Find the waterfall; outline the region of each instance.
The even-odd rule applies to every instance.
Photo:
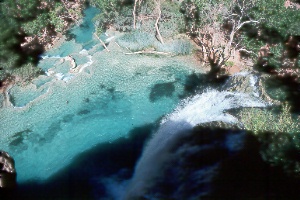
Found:
[[[154,179],[159,178],[159,173],[167,160],[173,144],[184,134],[193,129],[198,124],[216,121],[220,121],[231,124],[235,124],[239,123],[235,117],[225,112],[230,109],[245,107],[265,107],[266,103],[262,102],[257,96],[256,88],[254,88],[252,93],[233,92],[212,90],[207,90],[206,92],[197,95],[182,102],[174,112],[164,118],[161,123],[160,127],[148,144],[145,148],[141,157],[136,166],[134,175],[127,189],[127,194],[125,199],[133,199],[141,196],[150,188]],[[256,79],[250,77],[251,80],[250,85],[254,87],[255,83],[253,83]]]

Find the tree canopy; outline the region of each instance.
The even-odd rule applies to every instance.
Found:
[[[76,21],[81,14],[81,7],[70,7],[71,3],[64,0],[18,0],[2,0],[0,3],[0,45],[1,49],[0,56],[0,81],[13,73],[13,69],[28,65],[29,64],[38,59],[36,54],[42,51],[45,44],[51,42],[51,36],[56,33],[65,31],[65,30],[72,21]],[[85,2],[81,1],[79,2],[82,4]]]

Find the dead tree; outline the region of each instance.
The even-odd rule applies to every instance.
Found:
[[[155,19],[155,31],[158,37],[158,39],[163,45],[164,43],[163,38],[161,35],[159,28],[159,22],[161,19],[161,13],[162,15],[161,8],[161,0],[154,0],[155,8],[153,11],[153,14],[155,15],[140,15],[138,14],[138,10],[141,9],[141,4],[143,0],[134,0],[133,13],[132,11],[133,17],[133,29],[136,29],[136,25],[137,21],[138,20],[142,21],[147,19]]]
[[[158,24],[160,19],[161,19],[161,7],[160,9],[161,5],[161,1],[160,0],[156,0],[155,3],[156,3],[156,7],[158,14],[157,13],[157,18],[155,24],[156,31],[158,36],[158,38],[163,45],[164,43],[163,39],[160,33],[159,26]]]
[[[231,14],[229,9],[224,9],[224,5],[220,5],[216,6],[210,8],[210,13],[205,20],[207,21],[207,24],[200,28],[196,29],[195,33],[197,35],[194,39],[197,45],[201,47],[202,52],[201,53],[202,60],[209,64],[211,67],[209,74],[217,77],[221,69],[225,64],[228,59],[234,55],[236,50],[247,51],[246,49],[242,48],[238,48],[239,44],[234,42],[237,33],[244,25],[252,23],[259,23],[259,21],[253,20],[247,16],[247,10],[250,5],[246,5],[245,0],[241,1],[236,1],[236,4],[232,4],[231,7],[237,6],[240,13],[235,13]],[[220,22],[217,21],[220,15],[228,22],[232,25],[229,33],[222,30]],[[246,21],[242,21],[246,18]]]
[[[207,27],[207,29],[202,31],[198,33],[198,38],[197,36],[194,40],[197,45],[201,47],[201,60],[209,64],[211,68],[209,74],[213,76],[217,76],[220,72],[221,68],[229,58],[230,58],[231,54],[226,53],[226,45],[220,41],[224,41],[223,35],[219,32],[215,32]]]
[[[139,6],[140,8],[142,1],[143,0],[134,0],[133,15],[133,29],[136,29],[136,24],[137,12]]]

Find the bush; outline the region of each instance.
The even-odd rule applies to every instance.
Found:
[[[300,145],[300,118],[299,116],[296,118],[291,115],[289,106],[286,103],[282,108],[280,112],[276,112],[268,110],[257,109],[253,108],[244,110],[240,113],[240,119],[246,129],[254,132],[254,133],[258,138],[262,145],[261,150],[261,154],[263,159],[273,165],[282,167],[287,174],[299,176],[300,168],[300,161],[299,157]]]
[[[226,61],[225,64],[226,67],[230,67],[234,66],[234,62],[232,61]]]
[[[101,13],[94,18],[94,20],[98,25],[97,29],[98,33],[104,32],[107,28],[113,25],[117,30],[122,31],[130,30],[132,26],[132,14],[133,2],[124,0],[90,0],[91,5],[95,6],[100,9]]]
[[[11,71],[11,75],[17,77],[15,78],[22,82],[28,82],[34,78],[38,75],[43,73],[43,71],[39,68],[30,63],[23,65],[22,67],[16,68]]]
[[[290,107],[288,104],[284,104],[282,107],[281,111],[276,113],[274,110],[258,109],[259,108],[244,109],[240,114],[241,121],[244,125],[246,130],[250,130],[257,134],[260,132],[265,132],[267,131],[277,133],[282,132],[294,134],[295,133],[300,132],[300,118],[294,119],[291,114],[290,111]]]

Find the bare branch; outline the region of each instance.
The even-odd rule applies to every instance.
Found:
[[[129,53],[125,53],[125,55],[141,54],[152,54],[165,55],[169,55],[173,54],[170,52],[166,52],[152,51],[148,50],[150,51],[146,50],[141,51],[133,52]]]
[[[110,51],[102,40],[94,33],[94,34],[96,37],[107,51],[109,52]]]
[[[155,23],[155,27],[160,41],[163,45],[164,43],[164,42],[159,30],[158,23],[161,17],[160,0],[157,0],[156,2],[158,11],[158,15]]]
[[[247,21],[246,21],[238,25],[238,26],[235,31],[236,32],[243,26],[246,24],[253,23],[261,23],[259,21],[251,20]]]
[[[133,13],[133,29],[136,29],[136,11],[137,1],[139,0],[135,0],[134,2]]]
[[[258,54],[257,54],[252,51],[247,50],[247,49],[242,48],[237,51],[244,52],[245,52],[249,54],[255,54],[253,55],[258,56]]]

